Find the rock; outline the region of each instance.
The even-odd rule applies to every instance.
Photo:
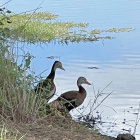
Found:
[[[117,136],[117,140],[136,140],[135,137],[130,134],[120,134]]]

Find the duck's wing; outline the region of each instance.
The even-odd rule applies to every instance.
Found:
[[[55,90],[55,86],[52,80],[50,79],[46,79],[44,80],[39,82],[35,88],[35,92],[37,93],[44,92],[49,93],[50,91],[54,91],[55,92],[54,88]]]
[[[64,93],[58,98],[63,98],[70,101],[74,99],[76,99],[78,91],[69,91]]]
[[[68,110],[69,111],[76,107],[77,107],[76,104],[78,91],[70,91],[63,93],[57,100],[61,102]]]

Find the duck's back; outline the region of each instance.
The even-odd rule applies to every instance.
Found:
[[[58,98],[63,98],[67,100],[72,100],[76,98],[78,93],[78,91],[69,91],[64,93]]]
[[[63,103],[63,107],[64,105],[67,109],[69,111],[76,107],[77,107],[76,103],[78,91],[70,91],[63,93],[57,100],[61,102],[62,105]]]
[[[45,94],[44,97],[45,95],[47,99],[51,98],[55,93],[56,89],[55,85],[53,81],[53,80],[46,78],[45,80],[40,82],[35,88],[35,92],[39,94],[40,93],[44,93]]]

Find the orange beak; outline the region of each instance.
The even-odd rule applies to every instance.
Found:
[[[87,81],[86,82],[86,83],[86,84],[90,85],[92,84]]]

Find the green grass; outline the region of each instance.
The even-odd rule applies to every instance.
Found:
[[[23,57],[23,65],[17,66],[16,62],[14,62],[15,57],[13,53],[12,52],[12,45],[11,45],[9,50],[5,49],[1,49],[6,47],[2,46],[0,48],[0,115],[7,119],[11,119],[16,122],[31,122],[38,118],[40,118],[40,108],[43,107],[46,101],[42,99],[40,95],[35,94],[34,90],[32,90],[32,84],[34,79],[33,75],[27,73],[28,68],[29,70],[30,60],[30,56],[26,56],[26,60],[24,56]]]
[[[41,96],[36,94],[33,89],[33,83],[35,80],[34,75],[27,72],[30,68],[30,64],[32,56],[30,54],[26,55],[26,54],[22,56],[22,61],[21,65],[17,65],[17,60],[19,59],[18,55],[18,51],[16,56],[14,52],[15,46],[14,41],[33,43],[41,43],[45,42],[56,41],[64,43],[72,42],[91,41],[96,41],[100,39],[111,39],[111,36],[102,37],[98,37],[94,34],[99,34],[103,31],[95,29],[91,32],[86,31],[87,24],[82,23],[66,22],[60,22],[52,21],[58,16],[48,13],[32,13],[34,14],[8,15],[4,16],[0,15],[0,23],[2,23],[0,26],[0,119],[2,120],[11,121],[18,124],[33,124],[39,120],[43,119],[43,117],[47,117],[47,120],[43,120],[42,126],[46,122],[45,128],[41,131],[48,130],[44,132],[46,138],[46,133],[51,137],[53,133],[48,133],[50,130],[49,126],[52,125],[53,127],[52,132],[56,131],[60,133],[56,134],[56,137],[61,136],[63,130],[66,136],[68,134],[70,139],[77,138],[77,134],[74,130],[79,131],[79,139],[85,139],[85,135],[82,135],[84,131],[88,137],[89,133],[88,130],[79,130],[81,127],[81,125],[77,127],[77,124],[73,126],[69,125],[72,120],[63,119],[66,117],[61,117],[61,114],[53,112],[54,116],[46,116],[46,111],[44,107],[46,104],[46,100],[42,99]],[[17,139],[15,131],[14,136],[8,135],[12,132],[6,127],[8,126],[2,125],[1,129],[1,133],[0,140],[6,140]],[[127,31],[125,28],[119,29],[114,29],[104,30],[104,32],[120,32]],[[41,129],[39,124],[37,128]],[[57,118],[57,114],[59,116],[60,118]],[[56,126],[59,128],[56,130]],[[27,131],[25,127],[25,133]],[[65,121],[67,123],[62,123]],[[67,127],[67,132],[65,130]],[[27,130],[30,131],[30,128]],[[93,134],[90,135],[93,137]],[[130,27],[129,31],[131,31]],[[61,129],[62,131],[58,131]],[[38,135],[42,135],[42,133]]]
[[[130,32],[134,30],[133,28],[109,28],[111,29],[103,30],[99,29],[95,29],[91,31],[91,34],[101,34],[103,32],[116,32],[114,33],[123,32]]]
[[[4,21],[1,23],[3,23],[0,27],[3,31],[4,30],[7,37],[13,40],[21,42],[36,43],[43,43],[53,41],[64,43],[73,42],[90,41],[97,41],[101,39],[112,39],[112,37],[108,36],[103,37],[99,35],[103,32],[116,32],[114,33],[121,32],[129,32],[133,30],[132,28],[122,28],[116,29],[118,28],[113,28],[105,30],[95,29],[91,31],[89,31],[85,28],[89,26],[88,25],[87,23],[83,23],[65,22],[57,21],[56,23],[55,19],[59,16],[57,15],[46,12],[34,12],[30,14],[26,13],[22,14],[5,14],[4,18],[1,14],[0,19],[0,21]]]
[[[42,100],[41,96],[34,93],[33,86],[34,79],[34,75],[30,74],[27,72],[30,68],[30,64],[32,56],[30,55],[26,55],[22,57],[22,64],[18,66],[17,64],[18,56],[16,58],[14,51],[15,47],[14,41],[34,43],[56,41],[64,43],[72,42],[91,41],[97,41],[100,39],[111,39],[111,36],[99,37],[95,36],[95,34],[99,34],[102,32],[117,32],[132,31],[132,28],[122,28],[118,29],[114,28],[106,30],[99,30],[95,29],[89,33],[85,28],[89,25],[85,23],[63,22],[58,22],[52,21],[59,16],[49,13],[45,12],[34,13],[30,14],[9,14],[9,11],[6,15],[3,10],[3,14],[0,15],[0,47],[0,114],[7,118],[11,118],[15,121],[24,122],[32,121],[45,115],[44,107],[42,113],[39,109],[45,105],[45,100]]]
[[[21,57],[20,55],[20,57],[22,60],[21,64],[17,65],[17,62],[19,58],[18,56],[18,52],[17,51],[15,55],[15,46],[14,41],[9,40],[9,37],[12,38],[17,35],[17,32],[20,33],[19,31],[15,32],[14,36],[11,34],[14,24],[11,24],[11,22],[9,22],[9,16],[7,20],[7,16],[3,16],[3,19],[0,19],[1,24],[3,25],[0,25],[1,30],[0,31],[0,116],[1,116],[6,119],[11,120],[15,122],[29,123],[34,121],[45,115],[45,110],[44,105],[46,104],[46,100],[42,99],[40,94],[36,94],[33,89],[34,75],[30,73],[26,72],[30,69],[30,64],[32,57],[32,56],[28,54],[29,55],[26,54]],[[10,20],[15,19],[14,15]],[[35,19],[36,16],[34,14],[33,18]],[[28,19],[29,15],[24,19]],[[22,30],[19,38],[21,38]],[[28,24],[25,26],[29,26]]]
[[[18,130],[16,130],[8,128],[9,127],[5,125],[7,124],[2,124],[4,125],[0,126],[0,140],[23,140],[25,136],[26,135],[18,136],[20,135],[22,134],[19,134]]]
[[[7,36],[14,40],[24,42],[36,43],[39,42],[49,42],[53,40],[58,40],[56,39],[63,41],[61,40],[67,39],[68,35],[70,37],[74,37],[71,35],[74,35],[74,31],[69,31],[73,28],[83,28],[87,27],[87,24],[81,23],[65,22],[61,22],[49,21],[58,17],[56,15],[44,12],[40,12],[42,13],[25,14],[17,15],[19,14],[11,15],[7,15],[8,19],[12,22],[10,24],[5,21],[3,26],[1,26],[3,30],[4,29],[8,29]],[[2,16],[0,16],[1,20],[2,18]]]

